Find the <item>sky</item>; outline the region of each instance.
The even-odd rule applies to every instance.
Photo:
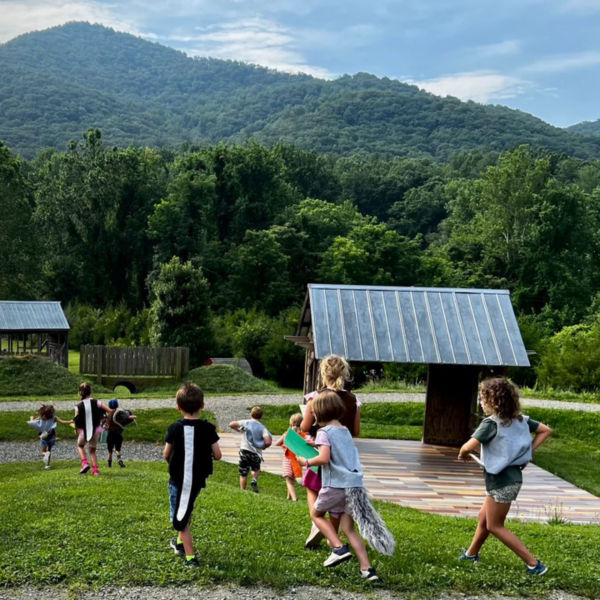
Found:
[[[145,0],[0,0],[0,44],[24,33],[76,21],[97,23],[180,50],[191,56],[206,56],[244,61],[288,72],[302,72],[328,79],[359,72],[366,72],[407,82],[440,96],[450,95],[482,103],[501,104],[533,114],[560,128],[600,117],[600,0]]]

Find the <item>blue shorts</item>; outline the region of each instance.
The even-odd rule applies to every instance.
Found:
[[[175,513],[177,506],[177,497],[179,489],[176,484],[169,480],[168,488],[169,492],[170,510],[170,520],[172,524],[174,519]]]
[[[56,442],[56,438],[54,435],[51,439],[41,440],[40,441],[40,446],[42,449],[46,449],[51,450],[54,446]]]

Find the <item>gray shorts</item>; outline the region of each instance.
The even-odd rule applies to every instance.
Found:
[[[516,500],[517,497],[522,485],[521,483],[513,483],[498,489],[490,490],[486,490],[486,494],[494,499],[498,503],[511,503]]]
[[[317,499],[314,505],[315,510],[325,513],[328,512],[335,518],[348,511],[346,509],[346,499],[345,488],[322,487],[319,492]]]

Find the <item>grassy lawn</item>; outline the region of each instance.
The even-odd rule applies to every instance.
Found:
[[[0,580],[4,586],[64,584],[74,590],[89,586],[208,584],[230,582],[245,585],[265,585],[280,589],[307,584],[338,590],[365,590],[355,559],[328,571],[321,566],[328,553],[325,546],[314,552],[302,548],[310,524],[302,491],[298,504],[285,501],[285,485],[278,476],[262,474],[260,495],[239,491],[236,466],[217,463],[215,473],[198,499],[192,527],[202,567],[197,570],[185,569],[167,544],[172,534],[168,521],[167,475],[164,463],[130,463],[130,468],[107,473],[98,478],[79,476],[75,461],[55,461],[52,471],[42,471],[37,463],[0,465],[3,500],[0,504]],[[385,581],[384,588],[423,599],[445,593],[532,595],[545,597],[555,589],[597,598],[600,594],[600,582],[594,567],[600,558],[600,526],[583,526],[511,523],[511,527],[551,568],[546,576],[535,579],[525,574],[521,561],[494,539],[488,540],[480,564],[460,564],[456,559],[460,547],[467,544],[474,530],[475,520],[434,516],[383,502],[377,506],[398,541],[394,557],[383,557],[370,550],[370,557]]]

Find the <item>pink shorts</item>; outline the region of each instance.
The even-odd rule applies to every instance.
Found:
[[[328,512],[335,518],[348,511],[346,509],[346,499],[345,488],[322,487],[319,492],[317,499],[314,505],[315,510],[324,513]]]

